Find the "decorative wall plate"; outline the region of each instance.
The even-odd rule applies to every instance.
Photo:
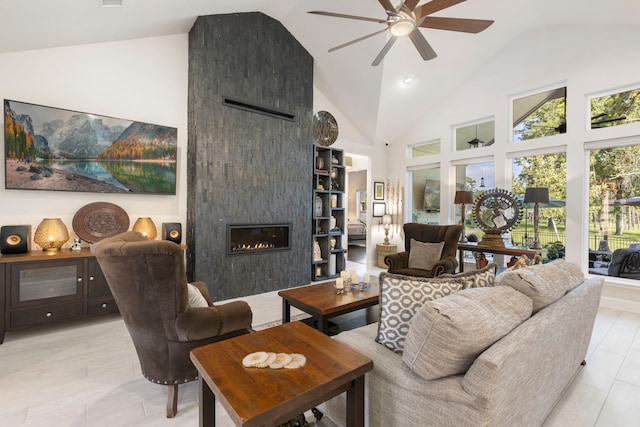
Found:
[[[490,246],[505,246],[500,233],[507,232],[519,223],[523,215],[523,208],[520,201],[509,191],[497,188],[481,192],[476,198],[473,208],[473,216],[475,221],[478,225],[485,233],[480,244]]]
[[[114,236],[128,230],[130,225],[128,214],[120,207],[112,203],[106,202],[97,202],[86,205],[78,210],[74,216],[72,224],[74,230],[80,238],[90,243],[95,243],[105,238]]]
[[[317,143],[324,146],[330,146],[335,142],[338,136],[338,124],[332,114],[326,111],[319,111],[313,115],[313,136]]]

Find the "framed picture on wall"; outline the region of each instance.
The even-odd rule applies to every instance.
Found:
[[[384,183],[382,182],[374,182],[374,200],[384,200]]]
[[[4,99],[5,143],[5,189],[140,194],[176,195],[177,128],[15,101]]]
[[[386,208],[386,204],[384,203],[378,203],[374,202],[373,205],[373,217],[380,217],[384,216]]]

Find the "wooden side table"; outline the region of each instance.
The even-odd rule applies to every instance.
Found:
[[[397,245],[393,244],[376,244],[377,254],[377,264],[379,268],[387,268],[386,263],[385,265],[384,259],[386,255],[392,254],[397,252]]]
[[[364,375],[373,368],[373,361],[345,345],[300,322],[292,322],[197,348],[191,351],[190,358],[199,372],[199,410],[200,426],[215,426],[215,399],[219,400],[236,426],[277,426],[337,395],[347,391],[347,427],[364,427]],[[271,351],[279,353],[302,353],[307,359],[306,365],[298,369],[243,368],[242,361],[245,355],[256,351]]]

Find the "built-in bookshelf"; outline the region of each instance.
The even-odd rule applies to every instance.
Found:
[[[340,271],[345,270],[345,251],[343,245],[343,236],[345,231],[346,217],[345,179],[344,154],[342,150],[323,146],[315,144],[314,152],[312,234],[314,247],[312,254],[312,280],[317,281],[337,277]]]

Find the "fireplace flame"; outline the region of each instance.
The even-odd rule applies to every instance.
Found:
[[[275,248],[275,245],[271,243],[263,242],[258,242],[260,243],[250,244],[243,244],[232,247],[232,252],[247,251],[259,250],[264,249]]]

